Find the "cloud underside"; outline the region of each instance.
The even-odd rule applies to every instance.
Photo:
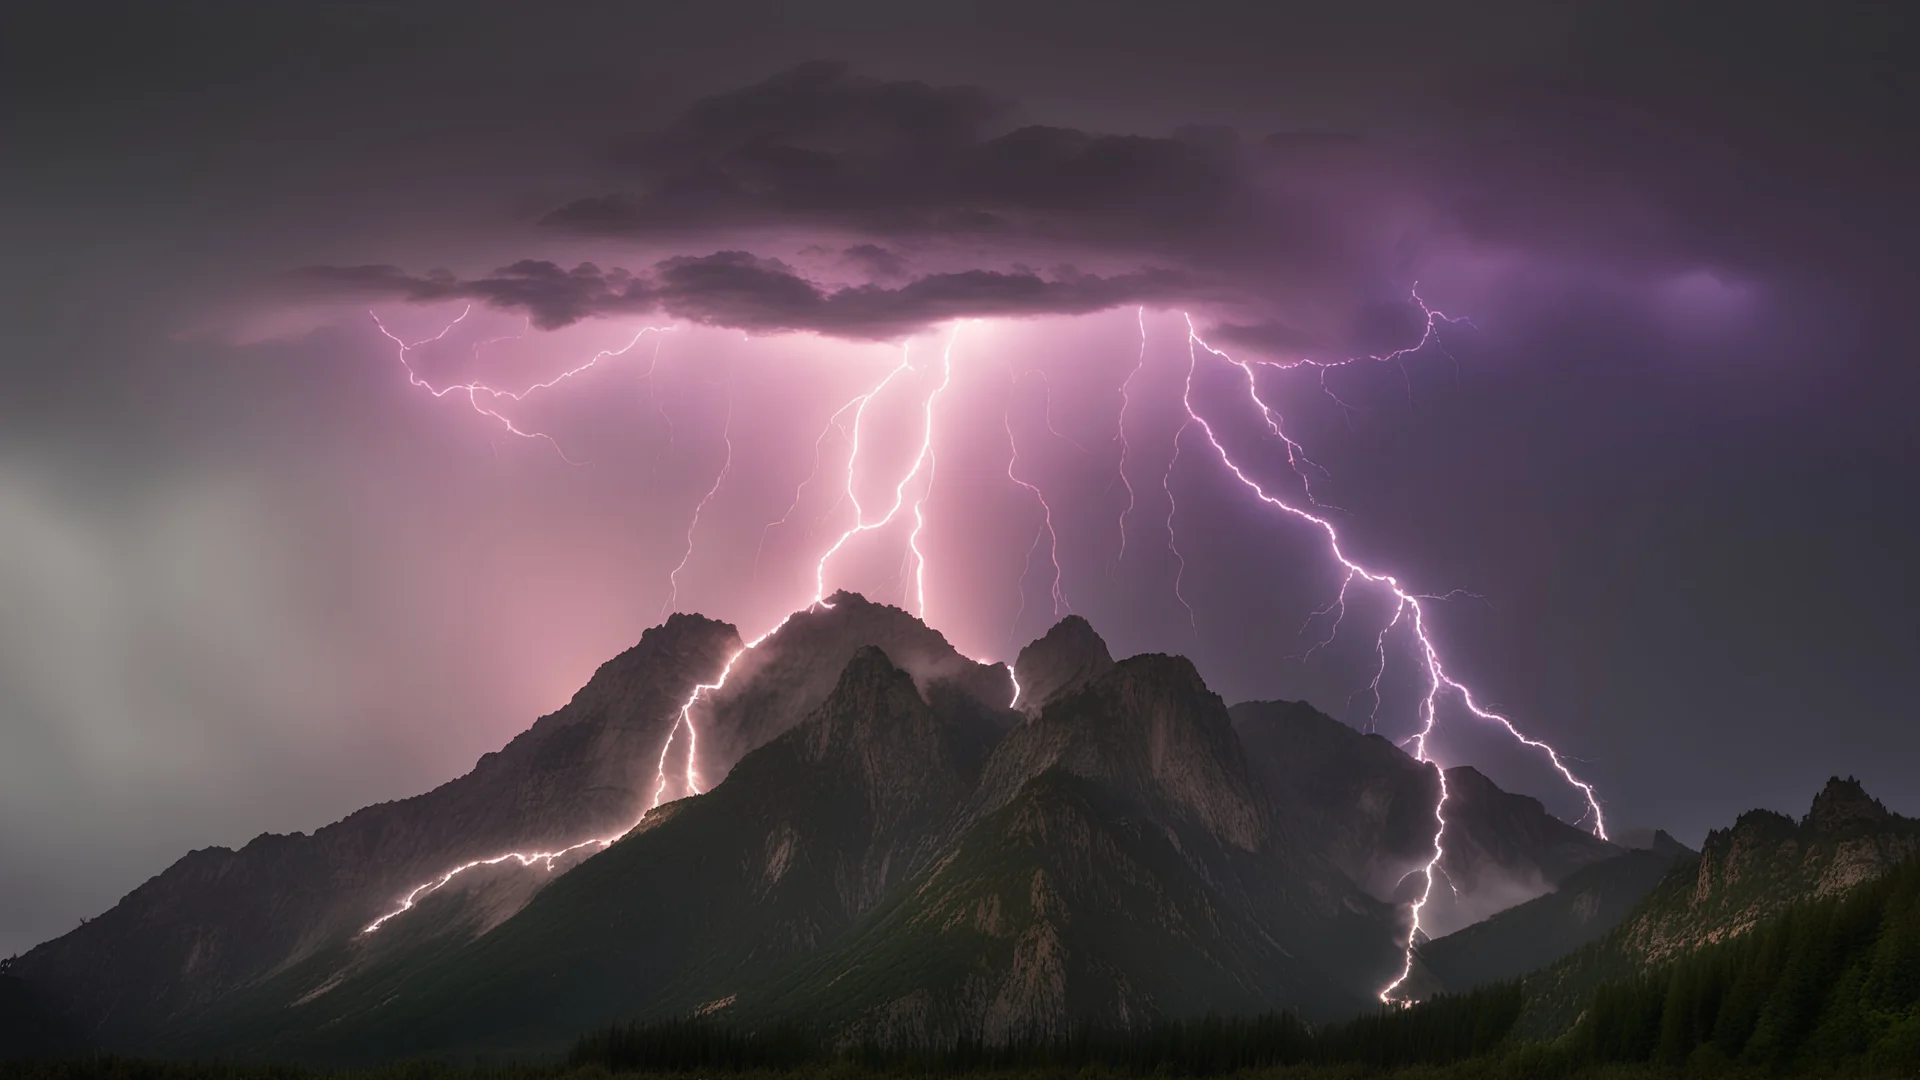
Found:
[[[1004,127],[1008,106],[980,89],[862,78],[835,63],[813,63],[696,103],[661,133],[620,145],[614,156],[626,187],[563,202],[540,219],[545,230],[687,253],[627,270],[526,260],[477,276],[380,265],[308,267],[287,278],[310,292],[425,303],[464,300],[524,314],[538,327],[555,328],[594,317],[659,313],[690,322],[762,332],[809,331],[842,338],[890,339],[951,319],[1081,314],[1119,306],[1189,304],[1260,295],[1288,273],[1338,277],[1356,245],[1328,223],[1355,220],[1351,214],[1326,214],[1298,190],[1263,189],[1263,170],[1275,161],[1347,155],[1351,140],[1300,137],[1243,147],[1231,132],[1189,128],[1165,138],[1100,134],[1049,126]]]
[[[808,331],[845,339],[888,340],[936,323],[962,318],[1084,314],[1121,305],[1168,301],[1194,295],[1189,276],[1169,269],[1145,269],[1106,277],[1063,270],[1047,276],[1031,271],[972,270],[924,275],[894,288],[872,283],[823,287],[781,262],[732,250],[704,256],[668,258],[641,274],[584,263],[569,270],[547,261],[522,261],[483,277],[464,279],[447,274],[411,275],[395,266],[313,267],[294,272],[295,281],[327,291],[421,303],[465,300],[525,314],[537,328],[554,329],[593,317],[661,313],[694,323],[759,332]]]
[[[616,146],[621,188],[563,201],[539,220],[548,231],[687,254],[630,270],[525,260],[481,276],[413,272],[394,266],[315,266],[289,275],[301,288],[420,302],[466,300],[520,313],[547,329],[595,317],[649,313],[756,332],[807,331],[853,339],[888,339],[954,318],[1077,314],[1128,304],[1209,304],[1222,340],[1273,353],[1344,344],[1361,309],[1401,295],[1425,266],[1449,257],[1621,267],[1638,274],[1669,274],[1736,261],[1752,267],[1810,265],[1822,257],[1822,238],[1766,231],[1767,216],[1742,212],[1698,159],[1692,134],[1591,123],[1518,124],[1481,152],[1459,145],[1417,154],[1335,134],[1282,134],[1248,142],[1227,129],[1184,128],[1167,137],[1101,134],[1054,126],[1007,127],[1008,104],[979,89],[864,78],[835,63],[812,63],[695,103],[660,133]],[[825,255],[798,267],[767,253]]]

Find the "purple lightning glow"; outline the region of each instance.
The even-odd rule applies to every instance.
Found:
[[[1414,757],[1440,774],[1432,855],[1413,872],[1423,878],[1419,896],[1412,902],[1402,970],[1378,995],[1389,1004],[1411,975],[1422,918],[1445,854],[1446,779],[1429,752],[1441,696],[1453,696],[1474,717],[1497,724],[1522,745],[1541,752],[1565,781],[1582,795],[1596,836],[1607,838],[1602,810],[1593,787],[1575,775],[1552,746],[1523,734],[1509,717],[1481,705],[1470,688],[1448,672],[1427,624],[1424,601],[1445,598],[1408,590],[1394,575],[1369,568],[1346,555],[1339,532],[1314,494],[1314,482],[1329,475],[1286,430],[1285,418],[1260,392],[1255,366],[1316,369],[1322,391],[1349,415],[1353,409],[1326,384],[1329,371],[1365,360],[1398,364],[1436,341],[1439,325],[1466,322],[1433,309],[1414,291],[1412,299],[1426,319],[1418,342],[1390,352],[1335,361],[1304,359],[1289,363],[1238,360],[1205,342],[1187,319],[1188,364],[1180,399],[1183,411],[1160,487],[1167,500],[1167,547],[1175,562],[1173,593],[1197,627],[1195,611],[1182,589],[1186,561],[1178,546],[1174,525],[1179,509],[1171,483],[1189,428],[1198,427],[1226,471],[1261,502],[1320,531],[1344,576],[1330,603],[1310,614],[1302,629],[1331,614],[1328,631],[1306,650],[1303,660],[1333,642],[1346,618],[1355,583],[1377,587],[1393,605],[1375,637],[1375,670],[1363,692],[1371,696],[1368,729],[1377,727],[1382,684],[1389,665],[1388,638],[1405,622],[1426,677],[1416,732],[1407,740]],[[935,431],[940,402],[954,380],[952,352],[961,330],[956,324],[942,351],[940,379],[920,403],[919,437],[882,512],[863,504],[857,491],[868,407],[904,373],[917,372],[909,348],[872,386],[834,411],[814,443],[813,463],[782,517],[761,528],[761,547],[768,531],[791,520],[805,488],[820,475],[827,436],[838,430],[849,442],[842,490],[829,514],[844,500],[853,507],[852,522],[820,554],[815,565],[813,596],[802,607],[732,653],[713,682],[697,684],[682,703],[661,747],[651,808],[662,805],[672,784],[667,762],[684,727],[688,754],[680,784],[688,795],[702,793],[695,707],[725,686],[738,661],[801,613],[826,607],[828,567],[855,537],[887,527],[911,507],[903,558],[912,564],[911,597],[923,619],[927,608],[926,508],[936,475]],[[1267,489],[1237,462],[1194,400],[1193,382],[1200,350],[1238,369],[1245,380],[1246,400],[1260,416],[1266,435],[1280,443],[1303,498],[1297,503]],[[517,401],[633,349],[645,334],[668,328],[644,327],[622,348],[604,350],[553,378],[520,391],[502,391],[475,381],[436,388],[416,373],[409,352],[445,337],[468,316],[465,311],[435,336],[408,344],[375,323],[396,346],[410,382],[438,397],[464,391],[474,409],[520,437],[553,439],[544,433],[524,430],[493,406],[504,400]],[[1071,608],[1066,599],[1053,508],[1039,487],[1021,474],[1021,457],[1010,416],[1003,412],[1008,480],[1032,495],[1041,512],[1039,525],[1021,576],[1021,615],[1026,603],[1024,584],[1042,540],[1047,540],[1054,617]],[[463,864],[405,894],[397,907],[365,928],[374,930],[469,869],[508,862],[553,867],[557,858],[588,848],[608,846],[631,829],[550,852],[510,853]],[[1114,440],[1119,443],[1118,479],[1128,498],[1119,518],[1119,558],[1125,558],[1128,518],[1138,506],[1127,470],[1131,451],[1125,427],[1134,382],[1146,364],[1144,307],[1135,312],[1142,340],[1135,366],[1118,388],[1121,399]],[[702,514],[726,481],[733,464],[731,392],[722,437],[727,453],[720,470],[693,512],[680,561],[669,575],[668,609],[678,597],[678,575],[690,561]],[[1020,378],[1009,365],[1009,403]],[[1048,430],[1073,443],[1053,427],[1047,386]],[[1021,693],[1015,679],[1011,707]]]
[[[1178,549],[1174,524],[1177,508],[1177,504],[1171,488],[1172,474],[1180,458],[1182,439],[1192,421],[1191,410],[1181,422],[1173,435],[1173,449],[1162,477],[1161,487],[1167,503],[1167,512],[1165,520],[1166,549],[1176,560],[1176,569],[1172,584],[1174,596],[1186,611],[1191,629],[1197,631],[1197,617],[1191,604],[1181,591],[1187,561]]]
[[[1125,490],[1127,501],[1119,516],[1118,527],[1119,546],[1114,565],[1116,570],[1125,557],[1127,542],[1126,522],[1136,505],[1135,492],[1126,473],[1130,447],[1126,436],[1125,421],[1130,400],[1130,389],[1134,379],[1145,365],[1146,331],[1144,320],[1144,305],[1135,311],[1141,340],[1136,363],[1118,389],[1121,401],[1116,421],[1115,441],[1119,444],[1119,457],[1116,470],[1117,480]]]
[[[691,558],[694,545],[694,536],[703,513],[724,484],[731,470],[733,457],[731,430],[734,405],[731,385],[729,384],[726,415],[722,430],[722,439],[725,446],[725,454],[722,465],[709,489],[695,507],[687,529],[682,558],[669,574],[669,592],[662,605],[660,617],[663,621],[676,601],[678,593],[678,576]],[[691,774],[691,758],[689,768]]]
[[[1330,553],[1348,574],[1341,596],[1354,578],[1383,587],[1396,602],[1394,622],[1407,613],[1427,674],[1427,689],[1421,708],[1421,728],[1413,740],[1416,760],[1430,762],[1427,743],[1436,721],[1437,698],[1443,690],[1456,694],[1466,709],[1477,717],[1501,724],[1512,737],[1528,747],[1543,751],[1559,774],[1585,798],[1596,836],[1606,839],[1603,813],[1592,786],[1578,778],[1550,745],[1524,736],[1508,717],[1481,707],[1468,687],[1448,674],[1426,625],[1422,596],[1406,590],[1394,575],[1371,570],[1344,554],[1338,530],[1329,520],[1271,494],[1232,458],[1208,420],[1192,404],[1192,383],[1199,348],[1232,364],[1233,360],[1201,339],[1188,317],[1189,366],[1181,400],[1192,423],[1198,425],[1226,469],[1259,500],[1317,528],[1325,535]],[[1421,871],[1424,881],[1422,893],[1412,906],[1403,972],[1379,992],[1380,1001],[1387,1004],[1412,971],[1414,945],[1421,930],[1420,915],[1431,894],[1435,868],[1443,855],[1445,780],[1441,773],[1433,857]],[[1428,318],[1422,344],[1431,339],[1436,321],[1448,318],[1428,307],[1416,294],[1414,298]],[[1396,358],[1408,354],[1410,348],[1387,355]]]
[[[602,360],[621,356],[632,350],[647,333],[666,333],[671,327],[641,327],[625,345],[616,349],[603,349],[584,361],[547,380],[533,384],[520,391],[502,390],[480,382],[453,383],[439,388],[422,377],[407,356],[413,349],[442,340],[471,314],[472,308],[470,304],[436,335],[409,343],[390,332],[375,313],[368,312],[379,332],[398,346],[397,358],[407,373],[411,385],[424,389],[437,399],[456,392],[464,392],[475,411],[496,421],[509,433],[522,438],[546,440],[563,460],[572,465],[584,464],[568,457],[553,436],[544,432],[523,430],[505,415],[480,403],[479,395],[486,394],[496,402],[502,399],[520,402],[537,391],[549,389],[594,367]],[[481,346],[521,335],[511,335],[477,343],[474,347],[476,357]]]
[[[1006,474],[1009,480],[1032,495],[1042,512],[1041,521],[1028,551],[1021,578],[1020,605],[1014,619],[1015,633],[1026,606],[1025,581],[1031,570],[1033,553],[1038,549],[1043,538],[1047,540],[1048,556],[1052,571],[1050,594],[1053,617],[1058,619],[1063,610],[1072,610],[1064,595],[1058,547],[1058,537],[1054,527],[1052,509],[1039,487],[1016,474],[1020,453],[1011,423],[1010,409],[1002,416],[1009,452]],[[1013,377],[1010,386],[1017,386],[1017,377]]]
[[[799,612],[831,607],[826,600],[825,572],[828,561],[855,535],[883,527],[898,515],[904,503],[906,488],[926,466],[930,485],[935,404],[952,379],[951,351],[960,331],[956,325],[942,353],[942,381],[926,398],[922,441],[908,471],[896,487],[894,503],[883,517],[869,523],[856,493],[860,424],[867,406],[902,370],[910,370],[910,359],[904,348],[902,361],[856,401],[845,487],[857,515],[854,524],[822,555],[816,569],[816,592],[808,603],[732,653],[713,682],[696,684],[680,707],[662,745],[656,771],[656,785],[649,810],[656,809],[665,801],[668,784],[667,760],[680,729],[687,732],[688,749],[684,783],[688,794],[701,794],[697,763],[698,730],[692,714],[698,702],[724,687],[740,658],[778,632]],[[372,933],[392,919],[413,908],[421,896],[437,891],[468,870],[514,861],[525,867],[544,861],[551,870],[555,858],[590,847],[606,848],[637,826],[639,821],[614,835],[586,840],[554,852],[516,852],[470,861],[410,890],[393,909],[365,927],[363,933]],[[710,499],[724,477],[727,465],[706,498]],[[1016,678],[1010,708],[1018,701],[1019,690]],[[924,569],[924,557],[914,548],[920,571]],[[926,495],[925,491],[916,505],[917,520]],[[848,406],[843,406],[833,417],[842,415]],[[910,543],[918,538],[918,523]],[[924,608],[924,591],[918,599]]]
[[[833,413],[815,441],[811,469],[796,487],[793,498],[782,516],[763,527],[755,555],[754,570],[756,578],[767,535],[773,529],[788,523],[799,506],[804,490],[818,477],[823,457],[822,450],[829,435],[838,432],[846,438],[846,431],[841,425],[841,417],[864,402],[866,395],[858,395]]]

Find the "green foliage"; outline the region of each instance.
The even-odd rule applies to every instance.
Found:
[[[1920,1067],[1920,859],[1913,859],[1884,877],[1839,896],[1796,904],[1767,925],[1736,939],[1710,946],[1652,972],[1602,985],[1566,1043],[1582,1062],[1646,1062],[1711,1069],[1719,1063],[1741,1062],[1775,1071],[1861,1060],[1875,1067]]]

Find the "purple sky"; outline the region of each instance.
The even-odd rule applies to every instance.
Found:
[[[1255,504],[1190,428],[1170,469],[1188,360],[1185,317],[1235,358],[1283,363],[1389,351],[1420,336],[1409,290],[1472,321],[1403,363],[1261,371],[1261,390],[1328,475],[1315,486],[1356,557],[1426,591],[1475,593],[1428,609],[1452,670],[1577,760],[1619,826],[1664,825],[1690,841],[1757,804],[1798,812],[1829,773],[1856,774],[1895,809],[1920,814],[1914,400],[1915,83],[1897,27],[1865,7],[1496,5],[1443,17],[1427,4],[1345,4],[1337,17],[1242,5],[578,5],[564,13],[476,4],[76,5],[10,14],[0,33],[0,218],[9,333],[0,426],[0,954],[66,930],[190,848],[315,825],[454,776],[568,695],[661,614],[695,508],[710,491],[673,602],[759,632],[811,595],[816,557],[849,520],[831,415],[909,356],[915,364],[869,406],[857,494],[880,506],[901,477],[955,325],[926,510],[927,619],[973,656],[1006,658],[1054,618],[1031,483],[1051,504],[1066,600],[1122,653],[1187,652],[1226,698],[1292,697],[1361,724],[1384,603],[1356,591],[1339,639],[1303,663],[1341,579],[1315,535]],[[516,438],[466,401],[417,389],[368,312],[406,341],[434,336],[471,304],[466,320],[407,357],[425,380],[531,386],[658,325],[674,328],[499,413],[557,442]],[[1447,709],[1435,750],[1576,817],[1578,798],[1489,727]],[[1200,364],[1193,399],[1262,480],[1296,484],[1231,365]],[[913,606],[904,526],[865,535],[833,562],[827,585]],[[1401,642],[1385,685],[1381,731],[1411,733],[1415,670]],[[1134,370],[1124,428],[1133,505],[1121,559],[1120,389]],[[1193,623],[1175,595],[1165,478]]]

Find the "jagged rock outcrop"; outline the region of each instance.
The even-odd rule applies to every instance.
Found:
[[[1082,688],[1112,668],[1114,663],[1105,643],[1085,618],[1075,615],[1061,620],[1044,635],[1021,650],[1014,665],[1021,691],[1018,706],[1026,715],[1038,715],[1047,704],[1066,693]]]
[[[1808,814],[1799,821],[1771,810],[1753,810],[1742,815],[1731,828],[1709,832],[1697,859],[1679,861],[1610,934],[1549,969],[1530,977],[1522,1029],[1534,1034],[1552,1034],[1569,1026],[1599,983],[1630,976],[1693,950],[1745,934],[1800,900],[1832,895],[1882,875],[1920,851],[1920,821],[1895,815],[1865,793],[1856,780],[1833,778],[1815,799]]]
[[[857,594],[839,590],[818,608],[796,612],[762,643],[739,658],[725,685],[700,706],[703,727],[698,769],[712,783],[723,777],[744,755],[793,727],[824,699],[847,664],[862,648],[879,647],[930,698],[940,694],[986,703],[994,713],[1013,699],[1012,680],[1004,665],[978,663],[960,654],[942,635],[899,607],[874,603]]]

